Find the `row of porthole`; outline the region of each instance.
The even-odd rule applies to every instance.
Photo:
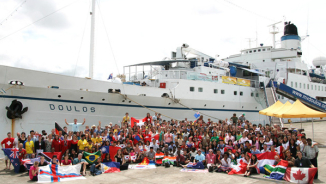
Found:
[[[59,95],[58,94],[58,98],[61,98],[63,96]],[[84,97],[80,97],[80,99],[84,99]],[[103,101],[105,101],[104,97],[102,100]]]
[[[309,90],[309,87],[310,89],[310,90],[314,90],[313,88],[313,84],[308,84],[303,83],[303,90],[304,89],[306,89],[306,85],[308,90]],[[319,86],[318,84],[318,91],[324,91],[324,87],[323,86]],[[300,88],[302,88],[301,82],[300,84],[299,82],[299,87],[298,86],[296,81],[295,83],[295,88]],[[291,81],[291,87],[293,87],[293,81]],[[315,85],[315,89],[316,91],[317,89],[317,85]],[[325,87],[325,92],[326,90],[326,85]],[[309,86],[310,85],[311,85],[311,88]]]

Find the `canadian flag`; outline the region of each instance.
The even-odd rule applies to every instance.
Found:
[[[146,120],[146,118],[141,119],[137,119],[132,117],[130,119],[131,123],[131,127],[134,127],[135,123],[136,123],[137,126],[141,126],[145,124],[144,123]]]
[[[285,180],[293,183],[308,184],[308,183],[311,184],[313,183],[314,177],[317,171],[317,168],[304,168],[292,167],[288,167],[284,176],[284,178]]]

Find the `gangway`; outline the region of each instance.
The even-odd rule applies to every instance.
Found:
[[[326,112],[326,104],[320,101],[315,98],[301,92],[293,88],[282,83],[279,83],[273,82],[273,86],[275,87],[277,93],[285,97],[294,101],[295,101],[298,99],[307,106],[311,108],[322,112]]]
[[[272,105],[277,101],[275,89],[273,85],[270,85],[267,87],[264,86],[264,89],[266,101],[267,108],[268,107]],[[283,120],[280,118],[274,117],[270,117],[269,120],[270,120],[270,124],[272,125],[274,124],[281,125],[282,128],[283,126]]]

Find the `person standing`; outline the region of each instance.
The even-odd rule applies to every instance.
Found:
[[[35,152],[37,156],[39,154],[37,153],[45,152],[45,143],[42,139],[44,138],[41,136],[39,136],[37,141],[35,143]]]
[[[306,156],[314,167],[318,167],[317,160],[318,155],[319,151],[318,147],[316,145],[312,145],[312,141],[309,137],[307,140],[307,143],[308,145],[304,147],[303,152],[304,152]],[[318,177],[318,169],[315,175],[314,179],[317,179]]]
[[[84,125],[86,121],[85,118],[84,119],[83,123],[77,123],[77,119],[74,119],[74,123],[68,123],[66,119],[65,118],[65,122],[67,125],[72,127],[72,130],[74,133],[79,132],[79,126]]]
[[[11,137],[11,132],[8,132],[7,134],[7,138],[3,139],[3,142],[2,140],[1,144],[2,149],[3,147],[8,148],[13,148],[14,143],[15,139]],[[6,169],[8,169],[8,162],[9,164],[9,171],[10,169],[11,164],[8,157],[6,155],[5,158]],[[3,146],[4,145],[6,146]]]
[[[25,147],[27,156],[27,158],[32,158],[32,154],[34,153],[34,143],[31,139],[31,135],[28,135],[27,140],[25,143]]]

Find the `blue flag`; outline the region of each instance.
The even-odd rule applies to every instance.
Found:
[[[106,154],[107,153],[108,155],[109,151],[109,147],[111,146],[103,146],[98,149],[102,151],[102,154]]]
[[[200,116],[200,113],[198,112],[194,114],[194,116],[197,120]]]
[[[3,149],[5,155],[9,158],[11,163],[12,163],[14,167],[14,171],[17,173],[19,173],[20,167],[19,153],[19,149],[17,148],[5,148],[7,149]]]

